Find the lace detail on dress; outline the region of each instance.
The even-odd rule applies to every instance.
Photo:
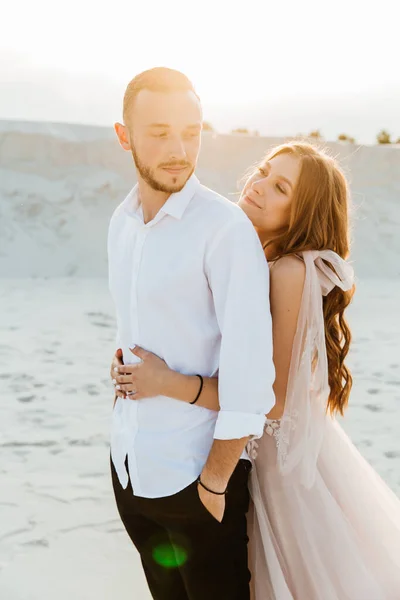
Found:
[[[267,419],[266,426],[265,424],[264,431],[267,435],[275,437],[277,439],[278,434],[278,430],[280,427],[280,419],[275,419],[273,420]]]
[[[281,419],[267,419],[264,428],[264,433],[275,439],[276,447],[279,449],[281,437]],[[246,447],[246,450],[249,455],[251,459],[256,460],[258,452],[258,443],[256,439],[252,439],[254,440],[249,441]]]
[[[279,428],[274,431],[274,436],[276,441],[276,445],[278,452],[279,459],[281,464],[284,464],[287,456],[290,439],[290,433],[296,430],[299,417],[299,413],[297,410],[293,410],[291,415],[285,414],[283,416],[279,423]]]
[[[246,448],[247,453],[252,460],[256,460],[258,452],[258,445],[257,441],[255,439],[251,440],[247,443]]]

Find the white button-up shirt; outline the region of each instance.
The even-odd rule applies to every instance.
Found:
[[[274,377],[271,324],[269,305],[269,276],[267,263],[258,237],[249,219],[238,206],[201,185],[193,174],[181,192],[171,195],[152,221],[145,224],[136,186],[114,212],[109,226],[108,245],[110,291],[115,304],[118,330],[117,345],[122,348],[125,364],[139,362],[128,348],[138,345],[164,359],[170,368],[184,374],[219,375],[219,412],[171,398],[160,396],[137,401],[118,398],[113,411],[111,439],[111,457],[121,484],[125,489],[129,478],[124,464],[126,456],[134,495],[150,498],[168,496],[178,492],[195,480],[203,469],[214,439],[228,440],[248,436],[262,437],[266,414],[274,404],[272,388]]]

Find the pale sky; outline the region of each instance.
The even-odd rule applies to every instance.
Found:
[[[248,0],[241,2],[219,0],[131,1],[69,0],[65,3],[43,0],[11,0],[0,26],[0,84],[9,94],[15,85],[37,84],[47,77],[46,86],[56,86],[62,77],[74,77],[83,82],[102,81],[105,97],[108,89],[113,107],[119,106],[125,86],[134,75],[148,67],[164,65],[182,70],[192,79],[206,107],[213,105],[235,111],[236,106],[269,105],[291,102],[294,115],[298,101],[343,102],[343,98],[360,96],[360,104],[367,97],[386,96],[400,90],[399,41],[397,1],[337,0],[330,2],[322,0]],[[0,118],[33,118],[29,98],[25,98],[26,116],[18,101],[13,109],[0,100]],[[54,105],[49,107],[50,118],[68,121],[67,108],[60,104],[60,117]],[[90,96],[90,90],[84,90],[84,97]],[[72,101],[79,104],[79,96]]]

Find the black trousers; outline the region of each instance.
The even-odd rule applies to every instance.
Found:
[[[151,499],[133,496],[130,480],[125,491],[121,486],[111,461],[112,480],[118,511],[129,536],[139,552],[151,594],[155,600],[249,600],[250,573],[248,569],[246,513],[249,505],[248,478],[251,467],[251,462],[241,459],[230,480],[226,500],[226,510],[221,524],[208,511],[199,498],[196,481],[173,496]]]

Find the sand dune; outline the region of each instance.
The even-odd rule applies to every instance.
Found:
[[[109,216],[134,183],[131,155],[120,150],[111,128],[10,122],[0,122],[0,276],[12,277],[49,276],[104,276],[106,272],[106,254],[105,239]],[[365,277],[390,277],[399,275],[400,237],[400,212],[398,208],[400,189],[400,146],[386,147],[327,144],[349,174],[354,204],[354,248],[353,257],[358,275]],[[204,134],[198,174],[203,183],[234,199],[238,181],[249,166],[260,158],[268,148],[283,140],[258,137]]]

